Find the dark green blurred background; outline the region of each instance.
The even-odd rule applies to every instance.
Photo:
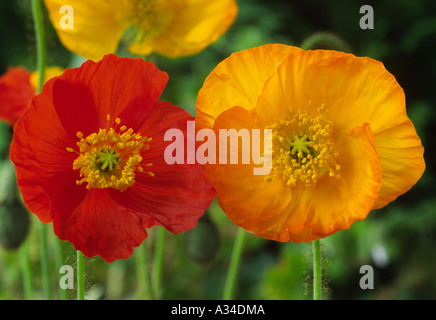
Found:
[[[383,209],[372,212],[365,221],[354,223],[350,230],[342,231],[322,241],[325,272],[326,299],[436,299],[436,249],[435,144],[431,140],[435,135],[436,103],[436,2],[432,0],[394,0],[372,1],[337,0],[324,1],[318,0],[239,0],[239,14],[234,25],[219,41],[197,55],[175,60],[153,55],[149,58],[161,69],[169,72],[170,80],[162,98],[183,107],[194,116],[196,95],[206,77],[218,63],[233,52],[264,44],[276,42],[299,46],[314,33],[327,32],[342,39],[346,50],[360,56],[367,56],[382,61],[405,90],[408,115],[413,121],[425,147],[426,172],[414,188]],[[170,233],[166,235],[162,293],[164,299],[220,299],[237,228],[225,217],[215,201],[199,227],[189,232],[175,236]],[[248,235],[235,294],[236,299],[310,299],[311,286],[310,282],[311,246],[307,244],[278,243]],[[35,41],[29,0],[0,0],[0,74],[4,73],[8,66],[22,65],[33,71],[36,66]],[[129,259],[107,264],[100,258],[88,259],[86,263],[88,292],[90,296],[98,299],[130,299],[136,296],[135,255]],[[19,250],[9,251],[0,248],[0,299],[23,299]],[[48,51],[47,64],[74,68],[84,60],[69,53],[59,42],[56,34],[46,18]],[[36,297],[42,297],[36,219],[32,216],[32,224],[28,238]],[[375,21],[375,30],[363,30],[359,28],[360,7],[366,4],[373,5]],[[359,270],[362,265],[371,265],[375,270],[374,290],[362,290],[359,286]],[[0,148],[3,159],[7,157],[7,147],[10,139],[8,126],[1,125]],[[74,264],[74,251],[68,243],[64,243],[65,264]],[[156,233],[152,230],[144,244],[152,251]],[[58,269],[53,266],[53,288],[57,291]],[[49,225],[51,246],[55,240]]]

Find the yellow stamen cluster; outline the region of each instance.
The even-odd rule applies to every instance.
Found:
[[[73,170],[80,170],[80,174],[81,180],[76,181],[78,185],[87,182],[87,189],[96,188],[112,188],[123,191],[134,184],[135,180],[135,171],[144,172],[144,168],[140,166],[142,159],[140,152],[150,148],[149,142],[153,139],[145,137],[143,137],[138,133],[133,133],[133,129],[122,126],[118,129],[117,127],[122,121],[117,117],[115,128],[104,129],[100,129],[98,133],[92,133],[85,138],[82,132],[78,132],[77,136],[80,140],[76,143],[79,148],[79,153],[72,148],[66,148],[70,152],[75,152],[80,155],[73,161]],[[155,175],[151,172],[146,172],[150,177]],[[144,166],[150,167],[153,164],[149,163]],[[107,119],[110,120],[109,114]]]
[[[310,115],[305,111],[300,110],[293,112],[289,110],[285,109],[286,116],[266,129],[272,129],[272,172],[264,178],[269,182],[280,177],[289,186],[293,187],[300,183],[306,186],[312,186],[326,173],[331,177],[339,178],[340,166],[335,162],[338,155],[334,150],[334,142],[332,137],[333,131],[332,122],[326,119],[327,110],[323,104],[318,110],[318,115],[314,116]]]

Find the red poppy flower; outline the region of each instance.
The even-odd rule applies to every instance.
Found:
[[[21,114],[29,107],[31,100],[36,95],[36,82],[38,75],[36,71],[32,73],[25,68],[20,66],[21,67],[10,67],[5,74],[0,77],[0,118],[13,126]],[[47,80],[62,73],[64,71],[60,67],[54,66],[46,68],[45,76],[45,80]]]
[[[37,215],[42,222],[53,222],[54,231],[60,239],[69,241],[88,257],[99,255],[108,262],[121,258],[128,258],[147,236],[146,229],[159,224],[175,234],[193,228],[213,199],[215,192],[206,178],[203,168],[199,165],[168,165],[164,160],[164,152],[169,142],[164,141],[165,132],[170,128],[176,128],[186,133],[186,122],[194,120],[186,111],[167,102],[158,100],[168,80],[168,75],[142,59],[120,58],[110,53],[97,63],[88,60],[80,68],[68,69],[60,76],[48,81],[39,95],[35,96],[29,108],[16,123],[10,155],[16,167],[18,184],[28,209]]]

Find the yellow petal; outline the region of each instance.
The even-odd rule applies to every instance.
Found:
[[[223,35],[233,23],[236,17],[238,9],[236,2],[233,0],[178,0],[174,1],[167,1],[166,7],[168,12],[162,12],[162,15],[171,16],[171,20],[165,22],[165,28],[156,32],[152,32],[144,37],[144,41],[134,44],[129,48],[133,53],[140,54],[148,54],[152,52],[156,52],[162,55],[170,57],[175,57],[189,55],[197,53],[216,41],[219,37]],[[160,19],[168,19],[165,17],[160,17]]]
[[[124,31],[116,19],[116,14],[115,7],[110,1],[104,0],[74,0],[44,0],[49,13],[50,19],[62,43],[67,49],[88,59],[96,61],[100,60],[105,54],[115,52],[117,48]],[[60,10],[64,5],[70,6],[73,10],[73,29],[62,28],[61,21],[66,22],[72,21],[64,21],[68,11],[61,13]]]
[[[198,95],[197,102],[197,112],[196,123],[198,127],[207,127],[212,128],[215,120],[218,115],[224,111],[236,106],[240,106],[248,110],[253,109],[267,79],[275,72],[277,65],[281,63],[290,53],[302,50],[297,48],[279,44],[270,44],[234,53],[228,58],[221,62],[211,73],[206,80]]]

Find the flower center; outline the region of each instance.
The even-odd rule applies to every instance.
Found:
[[[305,135],[300,137],[298,136],[293,138],[295,139],[291,142],[291,146],[290,148],[292,157],[296,158],[299,153],[300,153],[307,156],[307,155],[311,153],[309,142],[310,141],[306,134]]]
[[[99,156],[96,159],[96,164],[99,169],[104,171],[109,172],[113,171],[116,165],[118,164],[119,156],[113,149],[102,149]]]
[[[162,0],[117,0],[115,3],[118,7],[119,22],[128,30],[127,37],[132,43],[138,43],[143,42],[147,35],[155,35],[160,33],[172,17],[172,11],[167,9],[167,4]]]
[[[76,152],[79,156],[73,161],[73,170],[80,170],[80,174],[81,180],[76,181],[78,185],[82,185],[85,181],[87,184],[87,189],[96,188],[114,188],[122,192],[135,183],[135,172],[144,172],[144,169],[140,165],[142,158],[140,154],[142,150],[146,150],[150,148],[149,142],[153,139],[145,137],[143,137],[138,133],[133,133],[133,129],[129,129],[125,126],[117,127],[122,121],[117,117],[115,128],[104,129],[100,129],[98,133],[93,133],[86,137],[84,137],[82,132],[78,132],[77,136],[80,140],[76,143],[79,148],[79,153],[72,148],[65,148],[70,152]],[[151,172],[146,172],[150,177],[155,175]],[[144,166],[149,167],[153,164],[149,163]],[[106,119],[110,120],[109,114]]]
[[[272,172],[264,178],[268,182],[280,178],[289,186],[293,187],[300,183],[306,186],[312,186],[322,177],[327,173],[331,177],[339,178],[340,166],[335,162],[338,155],[334,150],[334,142],[332,137],[333,131],[332,122],[326,119],[327,110],[323,104],[318,110],[318,116],[309,115],[306,111],[299,110],[295,112],[285,109],[286,116],[266,129],[272,129]]]

